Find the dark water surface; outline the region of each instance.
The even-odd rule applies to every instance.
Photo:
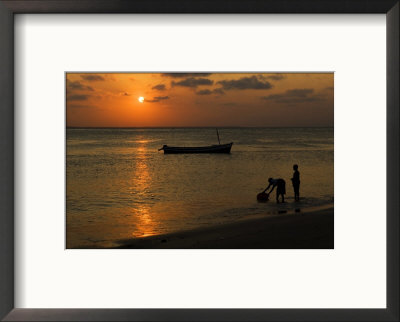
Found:
[[[157,150],[164,144],[180,146],[200,146],[218,143],[214,128],[183,128],[171,129],[154,129],[67,129],[67,215],[67,248],[82,247],[112,247],[117,240],[133,237],[141,237],[230,222],[261,214],[274,214],[283,210],[321,206],[333,202],[334,158],[333,128],[219,128],[221,143],[234,142],[231,153],[227,155],[211,154],[165,155]],[[287,183],[287,203],[276,205],[274,193],[269,203],[257,203],[255,195],[266,187],[268,177],[282,177]],[[301,176],[301,201],[295,204],[290,180],[294,163],[298,163]]]

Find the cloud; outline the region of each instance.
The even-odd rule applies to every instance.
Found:
[[[150,103],[156,103],[162,101],[160,100],[165,100],[169,99],[169,96],[156,96],[158,97],[154,97],[152,100],[148,100],[146,99],[143,101]]]
[[[96,108],[96,106],[90,105],[82,105],[74,104],[70,104],[69,103],[68,108],[86,108],[84,109],[89,108]]]
[[[192,78],[187,78],[183,80],[178,82],[172,81],[171,84],[173,86],[180,86],[185,87],[196,88],[197,86],[206,85],[211,85],[214,83],[213,81],[206,78],[196,78],[190,77]]]
[[[275,101],[279,103],[290,104],[305,103],[309,103],[323,101],[324,99],[324,98],[317,96],[315,96],[313,97],[297,98],[293,98],[281,99]]]
[[[212,91],[208,89],[204,89],[204,90],[197,91],[196,94],[199,95],[208,95],[212,94]]]
[[[265,100],[271,99],[275,100],[291,98],[295,97],[296,98],[303,98],[308,96],[306,95],[312,94],[314,90],[312,89],[291,89],[293,90],[288,90],[284,93],[280,94],[273,94],[268,96],[264,96],[263,99],[267,99]]]
[[[220,84],[224,90],[228,90],[237,89],[241,90],[250,89],[254,89],[258,90],[263,89],[269,89],[273,87],[268,81],[260,81],[256,76],[253,76],[249,77],[243,77],[237,80],[226,80],[218,81],[217,84]]]
[[[273,100],[279,103],[293,104],[298,103],[311,102],[315,102],[325,100],[325,97],[324,97],[320,94],[311,95],[314,93],[314,89],[292,89],[280,94],[273,94],[268,96],[264,96],[260,99],[267,100]]]
[[[157,90],[162,91],[166,90],[166,86],[163,84],[158,84],[154,86],[151,88]]]
[[[206,77],[212,75],[212,73],[163,73],[162,76],[167,77],[178,78],[195,77]]]
[[[221,95],[225,94],[225,93],[222,88],[217,88],[213,90],[213,93]]]
[[[92,87],[84,85],[78,81],[73,81],[67,80],[67,89],[68,91],[79,90],[77,91],[81,90],[84,91],[82,90],[94,91]]]
[[[89,100],[87,99],[91,96],[89,95],[78,94],[75,94],[67,96],[67,100],[70,101],[80,101]]]
[[[82,79],[83,79],[87,81],[103,81],[106,79],[102,76],[98,75],[86,74],[80,75]]]
[[[291,90],[287,90],[285,94],[293,97],[304,97],[308,96],[308,95],[313,93],[315,91],[312,89],[293,89]]]
[[[259,75],[259,78],[265,80],[269,79],[272,80],[277,81],[287,78],[284,75],[280,74],[276,73],[278,74],[267,75],[269,76],[261,75]]]
[[[312,89],[291,89],[293,90],[288,90],[284,93],[280,94],[275,94],[263,97],[263,99],[270,100],[277,100],[293,98],[305,98],[310,94],[312,94],[314,90]]]
[[[222,95],[226,93],[220,88],[219,88],[212,90],[206,89],[197,91],[196,94],[199,95],[208,95],[215,94]]]

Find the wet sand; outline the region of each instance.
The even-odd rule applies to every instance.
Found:
[[[328,209],[306,212],[299,212],[291,214],[281,214],[254,219],[245,220],[234,223],[217,226],[167,234],[120,241],[120,248],[149,249],[246,249],[334,249],[334,207]]]

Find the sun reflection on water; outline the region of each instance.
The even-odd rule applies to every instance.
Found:
[[[135,157],[136,161],[135,169],[133,173],[133,177],[131,181],[133,186],[130,190],[134,190],[139,198],[139,204],[136,204],[132,209],[135,221],[135,230],[131,233],[135,237],[144,237],[157,234],[157,230],[158,224],[156,220],[154,220],[151,209],[146,201],[148,199],[151,192],[151,182],[152,178],[149,170],[147,150],[146,146],[147,140],[138,140],[142,144],[136,149],[136,153]]]
[[[154,221],[150,211],[148,207],[144,206],[146,207],[139,207],[133,211],[136,213],[134,214],[138,221],[134,232],[132,232],[133,237],[144,237],[151,236],[157,234],[157,223]]]

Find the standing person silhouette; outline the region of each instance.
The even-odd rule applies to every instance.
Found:
[[[300,179],[300,173],[298,170],[298,165],[296,164],[293,165],[293,169],[294,171],[293,176],[291,179],[294,190],[295,201],[299,201],[300,197],[299,197]]]
[[[284,203],[284,196],[286,192],[285,185],[285,181],[282,179],[281,178],[277,179],[269,178],[268,180],[269,184],[267,188],[263,191],[265,192],[272,186],[271,190],[267,193],[269,195],[277,186],[276,196],[276,200],[278,204],[279,202],[279,197],[281,194],[282,198],[282,203]]]

